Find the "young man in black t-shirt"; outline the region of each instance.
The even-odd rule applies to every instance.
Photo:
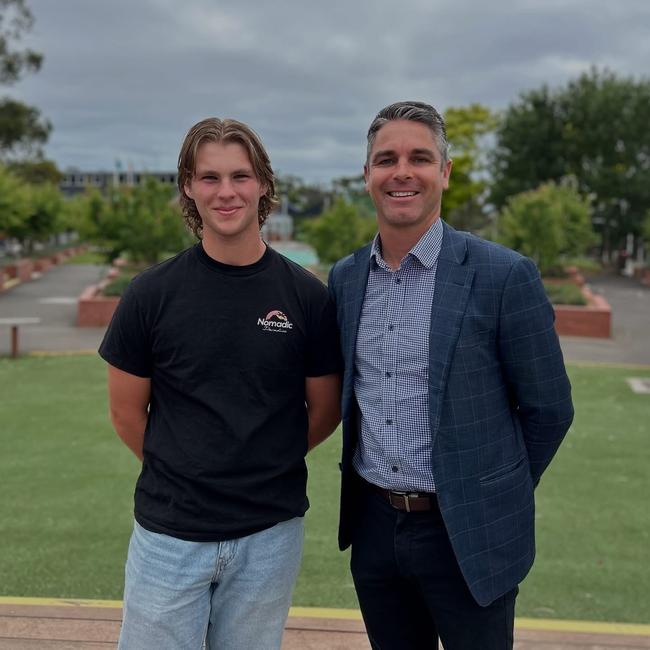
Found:
[[[135,492],[135,521],[126,567],[124,617],[119,646],[121,650],[225,648],[229,650],[279,648],[302,552],[303,516],[307,508],[305,453],[331,433],[339,421],[340,367],[335,316],[326,289],[315,277],[265,245],[259,229],[275,203],[273,174],[267,154],[255,133],[241,122],[211,118],[196,124],[187,134],[179,158],[179,186],[184,218],[201,242],[136,277],[123,296],[99,352],[108,363],[111,418],[117,433],[143,463]]]

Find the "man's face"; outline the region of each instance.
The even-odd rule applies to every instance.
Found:
[[[193,199],[203,223],[203,239],[208,243],[230,240],[234,238],[259,237],[258,210],[259,201],[268,189],[257,178],[247,153],[241,144],[230,142],[205,142],[198,147],[195,164],[195,172],[190,182],[184,185],[184,190],[188,197]]]
[[[422,123],[405,120],[394,120],[387,123],[378,131],[364,172],[366,187],[376,208],[379,228],[411,229],[421,234],[440,216],[442,193],[448,186],[451,169],[451,160],[441,167],[441,156],[430,129]]]

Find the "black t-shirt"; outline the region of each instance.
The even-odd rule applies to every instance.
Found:
[[[146,529],[193,541],[217,541],[244,536],[305,513],[308,506],[306,487],[307,413],[305,403],[305,378],[339,372],[340,363],[335,313],[324,285],[313,275],[268,247],[260,261],[248,266],[230,266],[214,261],[199,244],[135,277],[123,296],[98,352],[110,364],[126,372],[151,379],[151,400],[144,440],[144,461],[135,492],[135,517]]]

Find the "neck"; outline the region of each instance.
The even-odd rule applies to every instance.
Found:
[[[252,264],[258,261],[267,249],[258,232],[255,237],[224,239],[209,235],[205,231],[202,242],[203,250],[213,259],[221,263],[233,266],[244,266]]]
[[[422,237],[435,221],[425,226],[417,229],[399,228],[384,225],[379,227],[379,232],[381,240],[381,248],[382,256],[384,260],[392,270],[398,269],[402,260]]]

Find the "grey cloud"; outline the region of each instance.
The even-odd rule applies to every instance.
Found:
[[[608,0],[498,0],[488,3],[466,0],[406,0],[399,4],[385,0],[333,0],[319,6],[295,0],[279,0],[267,6],[256,1],[168,0],[93,2],[86,0],[30,0],[37,22],[29,44],[46,55],[43,71],[23,81],[10,92],[37,106],[54,122],[54,131],[46,152],[61,165],[93,169],[112,168],[116,159],[152,169],[173,169],[182,137],[192,123],[208,115],[233,116],[248,122],[263,136],[277,170],[320,181],[359,172],[363,162],[365,129],[378,108],[398,99],[423,99],[442,109],[478,101],[499,109],[523,91],[546,83],[557,86],[592,64],[606,65],[620,74],[643,74],[650,54],[650,4],[642,0],[612,3]]]

